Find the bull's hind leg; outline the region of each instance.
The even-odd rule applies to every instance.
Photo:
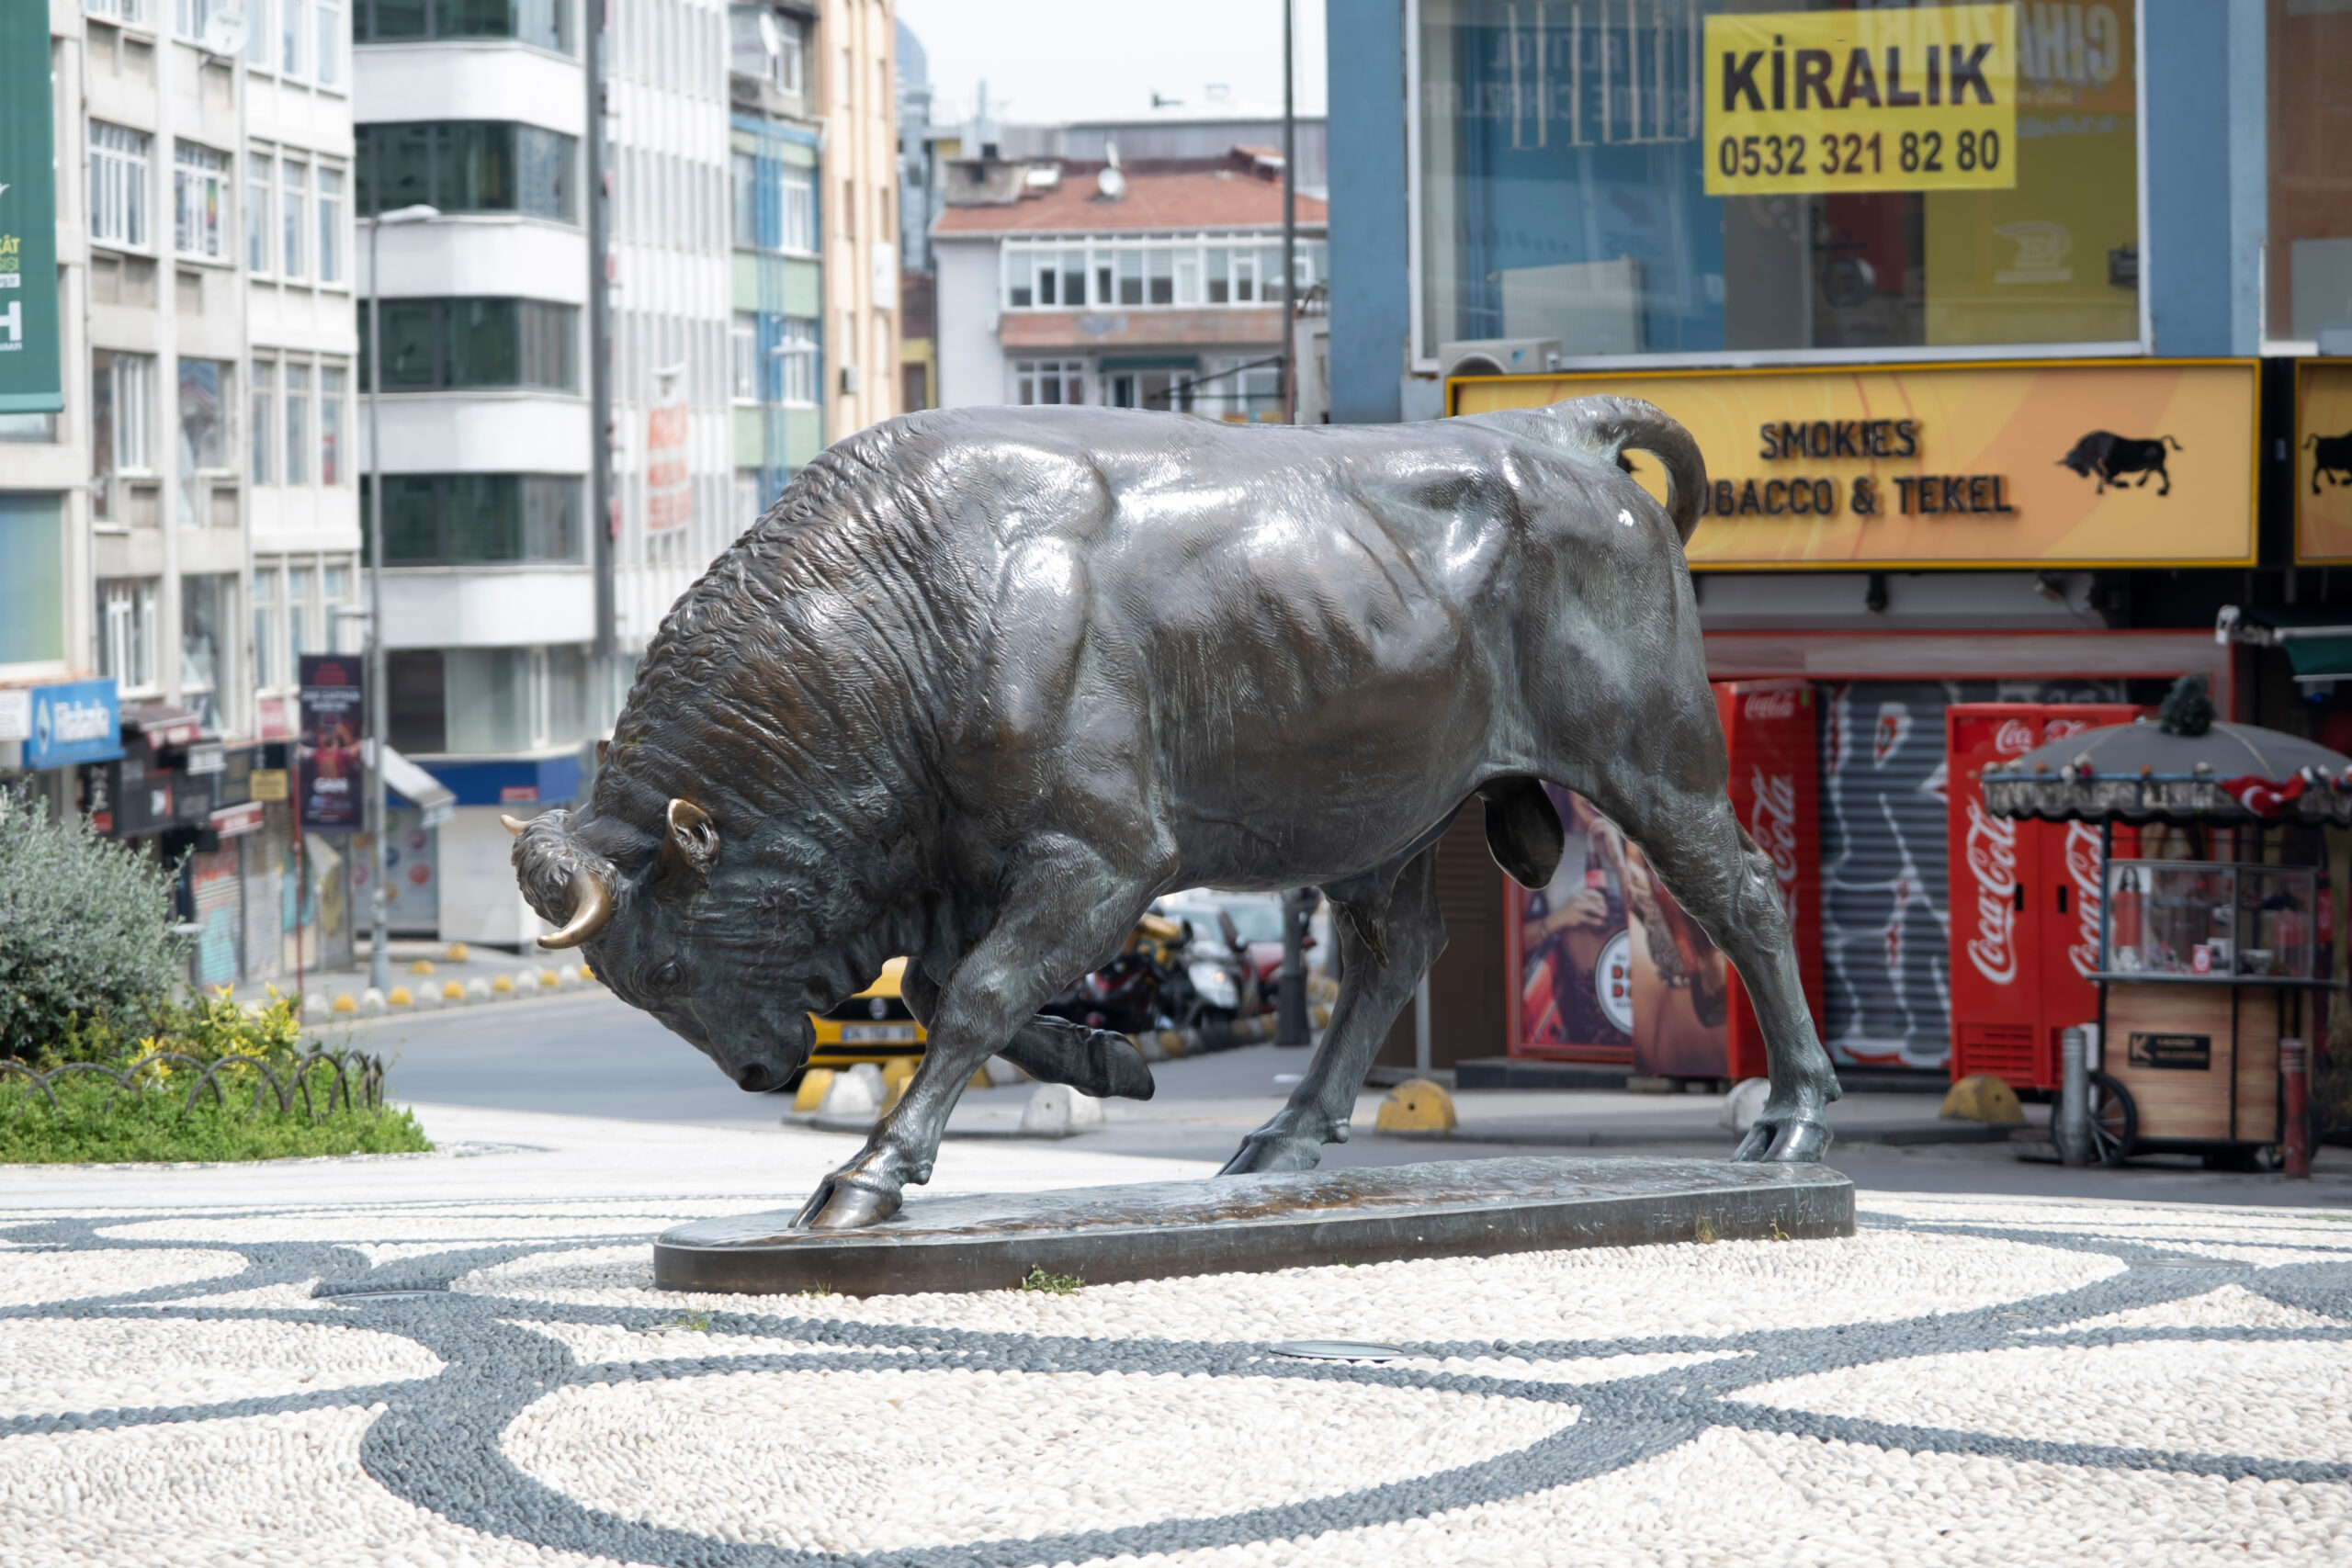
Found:
[[[1633,791],[1613,790],[1604,784],[1588,795],[1639,845],[1669,890],[1737,969],[1755,1007],[1766,1041],[1770,1089],[1765,1108],[1736,1153],[1737,1160],[1815,1161],[1831,1142],[1825,1107],[1841,1095],[1831,1064],[1816,1037],[1803,990],[1793,940],[1770,860],[1740,827],[1727,796],[1720,789],[1702,795],[1655,780]]]
[[[1323,1144],[1346,1142],[1356,1098],[1388,1028],[1445,944],[1444,930],[1435,894],[1436,849],[1432,844],[1401,863],[1322,890],[1332,898],[1342,962],[1341,986],[1323,1038],[1307,1070],[1282,1111],[1249,1136],[1220,1175],[1307,1170],[1318,1164]]]
[[[1041,1082],[1066,1085],[1095,1098],[1113,1097],[1144,1100],[1151,1099],[1156,1087],[1148,1066],[1130,1038],[1109,1031],[1093,1029],[1055,1016],[1039,1014],[1020,1028],[999,1054]],[[910,1010],[927,1031],[931,1029],[940,988],[918,960],[909,960],[901,990]]]

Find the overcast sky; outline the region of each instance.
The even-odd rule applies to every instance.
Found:
[[[955,122],[968,118],[978,81],[988,81],[992,119],[1033,123],[1148,115],[1155,94],[1183,100],[1182,114],[1204,107],[1208,85],[1220,83],[1229,90],[1228,107],[1279,112],[1282,96],[1281,0],[898,0],[898,17],[914,32],[927,53],[937,121]],[[1302,115],[1324,112],[1324,0],[1295,0],[1297,108]]]

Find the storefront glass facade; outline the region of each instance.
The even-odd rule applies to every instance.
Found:
[[[2346,73],[2352,71],[2352,7],[2312,0],[2267,0],[2269,190],[2266,332],[2270,338],[2314,345],[2327,329],[2352,333],[2352,92],[2346,89]],[[2325,352],[2342,354],[2351,347],[2330,346]]]
[[[1451,358],[1446,344],[1504,339],[1555,341],[1564,360],[1737,352],[2028,349],[2141,343],[2137,38],[2130,0],[2021,6],[1952,5],[1860,11],[1825,0],[1660,0],[1631,5],[1421,0],[1410,10],[1418,265],[1414,352],[1424,362]]]

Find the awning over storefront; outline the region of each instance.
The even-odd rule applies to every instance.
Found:
[[[388,746],[384,748],[382,774],[388,789],[422,811],[422,826],[431,828],[447,820],[456,813],[457,795],[424,769]],[[372,764],[375,753],[375,741],[366,742],[366,754]]]
[[[2277,606],[2223,606],[2217,620],[2216,641],[2282,648],[2291,662],[2298,683],[2320,683],[2352,678],[2352,626],[2342,612]]]

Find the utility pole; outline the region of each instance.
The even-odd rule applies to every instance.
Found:
[[[1283,309],[1282,355],[1283,423],[1295,423],[1297,406],[1296,372],[1295,163],[1296,157],[1294,64],[1294,0],[1283,0]]]
[[[613,723],[616,676],[616,606],[615,555],[619,522],[613,483],[614,447],[610,289],[611,276],[610,163],[607,126],[607,45],[611,0],[589,0],[584,41],[587,120],[585,190],[589,260],[588,356],[592,427],[592,462],[589,513],[595,615],[593,666],[597,690],[594,710],[600,733]]]

